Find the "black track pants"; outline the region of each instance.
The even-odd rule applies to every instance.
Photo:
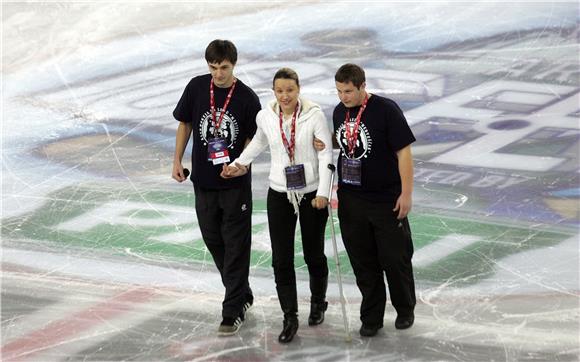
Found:
[[[362,294],[361,313],[361,321],[365,324],[382,327],[386,301],[386,293],[383,272],[386,276],[391,300],[394,307],[399,315],[407,315],[413,311],[416,303],[415,290],[411,259],[413,254],[413,247],[408,219],[398,220],[391,204],[374,202],[360,198],[352,193],[339,190],[338,195],[339,202],[338,213],[342,237],[352,266],[355,274],[357,285]]]
[[[241,187],[223,190],[209,190],[195,187],[195,206],[200,229],[205,243],[213,258],[216,266],[220,273],[225,290],[225,295],[223,303],[222,316],[233,318],[237,317],[246,301],[254,299],[248,282],[251,246],[251,224],[252,202],[251,187],[249,183]]]

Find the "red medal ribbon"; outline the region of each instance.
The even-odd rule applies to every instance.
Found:
[[[363,113],[367,105],[368,99],[368,94],[366,94],[365,98],[359,110],[356,118],[354,128],[351,133],[349,122],[350,120],[350,113],[347,109],[345,120],[345,131],[348,145],[349,157],[353,158],[356,145],[356,141],[358,137],[362,113]]]
[[[279,122],[280,128],[283,144],[289,156],[292,165],[294,161],[295,141],[295,134],[296,120],[299,109],[299,102],[298,102],[292,117],[291,126],[291,130],[290,141],[289,143],[287,139],[282,125],[283,123],[283,113],[280,106],[279,117]]]
[[[216,112],[214,94],[214,83],[212,78],[210,85],[210,107],[212,115],[212,123],[214,127],[214,137],[217,137],[218,131],[220,126],[222,122],[233,93],[236,83],[237,79],[234,77],[233,83],[227,96],[219,118],[216,123]]]

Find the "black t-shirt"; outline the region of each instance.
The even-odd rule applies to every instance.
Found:
[[[402,111],[394,101],[374,94],[369,98],[366,108],[362,114],[354,157],[361,160],[361,186],[343,183],[341,161],[348,153],[347,139],[345,133],[345,120],[347,108],[341,103],[336,106],[333,115],[333,120],[335,135],[340,147],[340,152],[338,165],[339,187],[341,191],[352,192],[368,200],[395,204],[401,192],[401,180],[398,168],[398,160],[396,152],[415,141],[415,137],[409,127]],[[360,106],[349,108],[350,126],[354,125]]]
[[[208,140],[213,138],[213,125],[210,104],[210,88],[211,74],[194,77],[186,87],[173,113],[176,120],[192,124],[193,131],[192,166],[191,179],[195,185],[207,189],[226,189],[239,187],[250,180],[250,174],[230,179],[224,179],[220,176],[222,165],[214,165],[208,158]],[[256,115],[261,108],[258,97],[251,89],[238,79],[229,104],[220,127],[221,135],[227,139],[230,161],[235,159],[241,154],[247,138],[252,138],[256,131]],[[220,88],[215,85],[214,90],[216,113],[216,120],[218,120],[230,88]]]

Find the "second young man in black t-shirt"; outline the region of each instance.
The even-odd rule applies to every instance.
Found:
[[[240,80],[234,77],[233,70],[237,60],[237,50],[232,42],[225,40],[213,40],[206,49],[205,57],[211,74],[195,77],[188,83],[173,113],[175,119],[180,121],[176,135],[176,148],[174,157],[172,177],[179,182],[186,180],[183,170],[182,159],[188,142],[193,132],[193,147],[191,161],[192,172],[190,178],[194,185],[196,214],[203,239],[214,260],[226,290],[222,308],[223,320],[218,329],[218,335],[231,335],[236,333],[244,320],[246,311],[253,303],[253,295],[248,282],[251,245],[251,215],[252,211],[251,174],[227,180],[220,177],[223,164],[237,158],[256,131],[256,115],[261,108],[257,95]]]
[[[335,74],[335,83],[341,103],[336,106],[333,115],[333,121],[336,139],[340,148],[338,164],[339,181],[337,194],[339,202],[338,213],[342,237],[360,290],[363,297],[360,310],[362,325],[359,333],[363,336],[374,336],[383,325],[386,297],[383,273],[386,275],[392,303],[398,315],[394,325],[399,329],[409,328],[414,323],[415,291],[411,260],[414,251],[407,215],[411,208],[411,196],[413,184],[413,165],[410,145],[415,139],[400,108],[392,100],[366,92],[366,81],[363,69],[353,64],[344,64]]]

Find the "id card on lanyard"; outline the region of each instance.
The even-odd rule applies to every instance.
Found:
[[[304,188],[306,185],[304,165],[299,163],[298,165],[294,165],[286,167],[285,170],[287,189],[290,190],[298,190]]]
[[[341,163],[341,175],[343,183],[358,186],[362,186],[362,163],[360,159],[355,159],[354,156],[357,141],[359,133],[359,129],[362,115],[367,105],[368,99],[368,94],[367,94],[359,110],[355,120],[352,131],[350,125],[350,112],[347,110],[345,118],[345,133],[347,141],[348,154],[343,157]]]
[[[209,157],[214,165],[222,164],[230,161],[229,154],[227,147],[228,144],[226,139],[221,137],[216,138],[208,140],[208,153]]]
[[[214,85],[213,78],[210,82],[210,106],[212,117],[211,121],[214,129],[213,138],[208,141],[208,161],[211,161],[215,165],[223,164],[230,161],[228,147],[228,140],[220,136],[219,130],[228,106],[230,102],[237,80],[235,77],[233,83],[229,91],[220,114],[219,119],[216,120],[216,111],[214,93]]]
[[[295,147],[296,143],[295,138],[296,120],[300,105],[301,104],[297,103],[291,122],[290,137],[290,143],[287,139],[282,125],[283,123],[283,113],[281,108],[279,112],[279,122],[282,141],[290,159],[291,166],[285,167],[285,172],[287,188],[289,190],[298,190],[306,187],[304,164],[294,165]]]

